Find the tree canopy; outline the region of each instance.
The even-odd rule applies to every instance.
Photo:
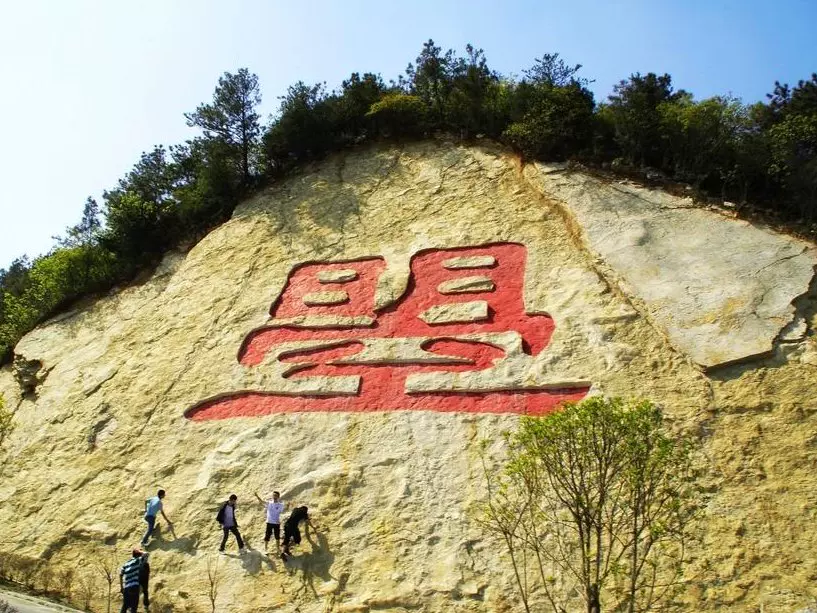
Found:
[[[568,63],[556,53],[544,53],[518,78],[493,71],[483,50],[467,44],[464,56],[428,40],[403,74],[386,83],[379,74],[354,72],[331,92],[324,83],[295,82],[279,100],[279,109],[265,126],[257,110],[262,97],[257,76],[245,68],[220,76],[210,101],[185,114],[186,123],[199,132],[186,142],[145,151],[117,185],[104,192],[101,204],[88,198],[79,223],[66,229],[51,253],[31,261],[22,256],[0,271],[0,363],[10,358],[15,344],[32,327],[78,298],[108,289],[156,263],[166,250],[197,240],[229,217],[240,199],[301,164],[340,150],[378,139],[422,138],[441,131],[463,139],[490,137],[511,146],[526,159],[573,161],[627,172],[658,171],[668,178],[692,184],[701,194],[763,205],[783,219],[812,224],[817,216],[817,73],[793,86],[776,82],[766,101],[748,105],[728,95],[696,100],[690,92],[676,88],[669,74],[636,73],[618,83],[606,101],[596,101],[578,64]]]

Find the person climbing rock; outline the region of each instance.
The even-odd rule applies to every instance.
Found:
[[[285,506],[279,499],[281,494],[277,491],[274,491],[271,500],[264,501],[256,492],[255,497],[265,505],[266,513],[266,527],[264,541],[266,550],[272,534],[274,534],[276,545],[276,549],[280,548],[280,518]]]
[[[145,510],[144,519],[147,523],[148,527],[146,532],[142,539],[141,543],[142,547],[146,546],[155,528],[156,515],[160,513],[171,529],[173,524],[166,515],[163,510],[163,500],[166,494],[164,489],[159,489],[156,496],[150,498],[145,501]]]
[[[285,562],[291,554],[290,543],[297,545],[301,543],[301,536],[299,528],[300,522],[305,521],[309,527],[315,528],[311,522],[308,513],[308,506],[301,506],[295,508],[284,524],[284,545],[281,557]]]
[[[237,499],[237,495],[231,494],[228,500],[222,504],[216,518],[218,523],[221,525],[223,532],[223,538],[219,550],[220,552],[224,552],[230,531],[234,534],[240,553],[244,550],[244,543],[239,531],[235,511]]]
[[[132,558],[121,567],[120,574],[120,591],[123,597],[123,601],[120,613],[126,613],[127,610],[133,613],[137,613],[139,601],[140,585],[140,572],[143,561],[144,552],[137,548],[132,550]]]

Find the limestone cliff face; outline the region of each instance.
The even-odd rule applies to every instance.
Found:
[[[494,147],[469,148],[438,142],[370,149],[332,158],[256,196],[186,254],[170,255],[150,279],[54,319],[23,338],[15,354],[41,363],[36,391],[26,394],[9,366],[0,372],[0,391],[15,410],[19,427],[0,456],[0,514],[6,518],[0,549],[83,566],[101,542],[127,549],[142,536],[142,500],[162,486],[176,535],[164,529],[151,545],[156,587],[181,611],[208,611],[206,564],[221,539],[214,519],[218,503],[235,491],[241,530],[255,551],[221,558],[220,611],[518,611],[509,566],[473,517],[484,495],[478,444],[515,425],[518,412],[546,412],[561,400],[591,393],[649,397],[664,406],[673,426],[700,436],[708,466],[705,532],[688,575],[697,582],[684,596],[690,610],[787,611],[809,604],[817,571],[817,473],[817,346],[811,333],[815,322],[814,249],[807,244],[665,194],[539,165],[521,166],[509,153]],[[288,509],[307,503],[318,527],[287,566],[262,556],[263,512],[252,493],[281,490]]]

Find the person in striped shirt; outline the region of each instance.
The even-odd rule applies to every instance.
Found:
[[[132,551],[132,558],[121,567],[120,574],[120,590],[123,596],[123,602],[120,613],[126,613],[127,610],[133,613],[137,613],[139,601],[140,587],[140,573],[141,567],[146,558],[146,554],[141,550],[137,548]]]

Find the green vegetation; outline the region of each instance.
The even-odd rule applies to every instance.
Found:
[[[405,73],[386,85],[379,75],[353,73],[337,90],[328,92],[323,84],[294,83],[280,99],[279,110],[269,125],[263,126],[257,111],[261,98],[257,77],[245,69],[221,76],[211,101],[184,116],[188,125],[201,130],[201,136],[167,148],[161,145],[144,154],[112,190],[104,192],[102,206],[89,197],[79,224],[69,229],[52,252],[31,262],[24,256],[0,271],[0,364],[8,360],[18,339],[40,322],[81,297],[103,292],[156,264],[166,250],[196,241],[229,217],[237,203],[254,190],[277,179],[303,163],[352,146],[378,139],[411,139],[443,131],[463,139],[485,136],[509,144],[525,158],[558,161],[570,160],[642,176],[659,176],[690,183],[702,193],[725,199],[762,204],[784,219],[812,224],[817,213],[817,74],[793,87],[777,83],[767,103],[747,105],[731,97],[715,97],[697,102],[689,92],[674,89],[670,75],[636,74],[618,84],[606,103],[597,104],[579,65],[568,65],[556,54],[543,54],[519,79],[502,76],[489,68],[484,52],[469,45],[463,58],[428,41]]]
[[[661,411],[649,402],[593,397],[543,418],[523,418],[517,431],[507,436],[507,454],[497,470],[490,461],[484,462],[489,494],[481,518],[490,533],[500,539],[513,567],[519,595],[526,611],[550,609],[556,613],[583,608],[589,613],[600,613],[603,609],[632,612],[658,609],[679,590],[682,567],[698,504],[689,444],[664,432]]]
[[[6,439],[13,431],[15,427],[13,412],[7,409],[5,405],[5,400],[2,394],[0,394],[0,447],[1,449]]]

